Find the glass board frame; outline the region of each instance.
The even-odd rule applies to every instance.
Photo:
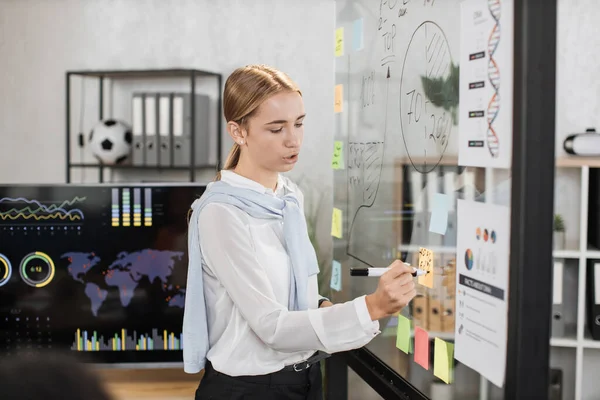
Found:
[[[552,227],[554,203],[556,63],[557,0],[514,0],[514,82],[512,162],[511,229],[507,360],[504,390],[504,399],[546,399],[549,387],[549,353],[551,301],[552,263]],[[337,354],[326,360],[326,399],[348,399],[348,367],[352,368],[360,377],[385,399],[429,399],[365,347],[355,350]]]

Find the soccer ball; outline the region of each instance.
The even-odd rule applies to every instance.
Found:
[[[91,153],[103,164],[110,165],[123,163],[128,157],[132,148],[132,135],[130,127],[123,122],[112,119],[107,119],[97,123],[91,131],[89,135],[88,142]]]

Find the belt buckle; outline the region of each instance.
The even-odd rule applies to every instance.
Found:
[[[294,364],[293,366],[293,370],[296,372],[300,372],[309,368],[310,366],[310,364],[306,361],[302,361],[302,362]],[[297,366],[299,365],[303,365],[303,368],[298,368]]]

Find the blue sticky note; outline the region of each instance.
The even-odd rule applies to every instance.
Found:
[[[445,194],[436,193],[435,194],[432,200],[432,211],[429,228],[429,232],[437,233],[443,235],[446,233],[448,224],[448,215],[451,203],[451,197]]]
[[[341,291],[342,285],[342,275],[341,264],[337,261],[333,260],[332,268],[331,281],[330,285],[332,289],[336,290],[337,291]]]
[[[363,23],[363,19],[362,18],[355,20],[353,23],[353,50],[356,51],[362,50],[364,46]]]

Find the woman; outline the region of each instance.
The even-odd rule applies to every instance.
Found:
[[[184,370],[195,374],[205,367],[205,374],[196,393],[196,399],[321,399],[322,392],[319,362],[326,354],[363,347],[379,333],[379,320],[400,311],[415,295],[411,268],[399,261],[393,262],[391,270],[381,277],[376,292],[336,306],[318,294],[317,278],[318,266],[315,253],[310,243],[303,214],[303,197],[297,186],[280,174],[291,170],[298,159],[303,138],[304,108],[300,90],[284,73],[263,65],[253,65],[235,70],[225,84],[223,105],[228,131],[235,143],[217,180],[209,185],[204,195],[193,204],[189,230],[189,248],[190,258],[183,329]]]

